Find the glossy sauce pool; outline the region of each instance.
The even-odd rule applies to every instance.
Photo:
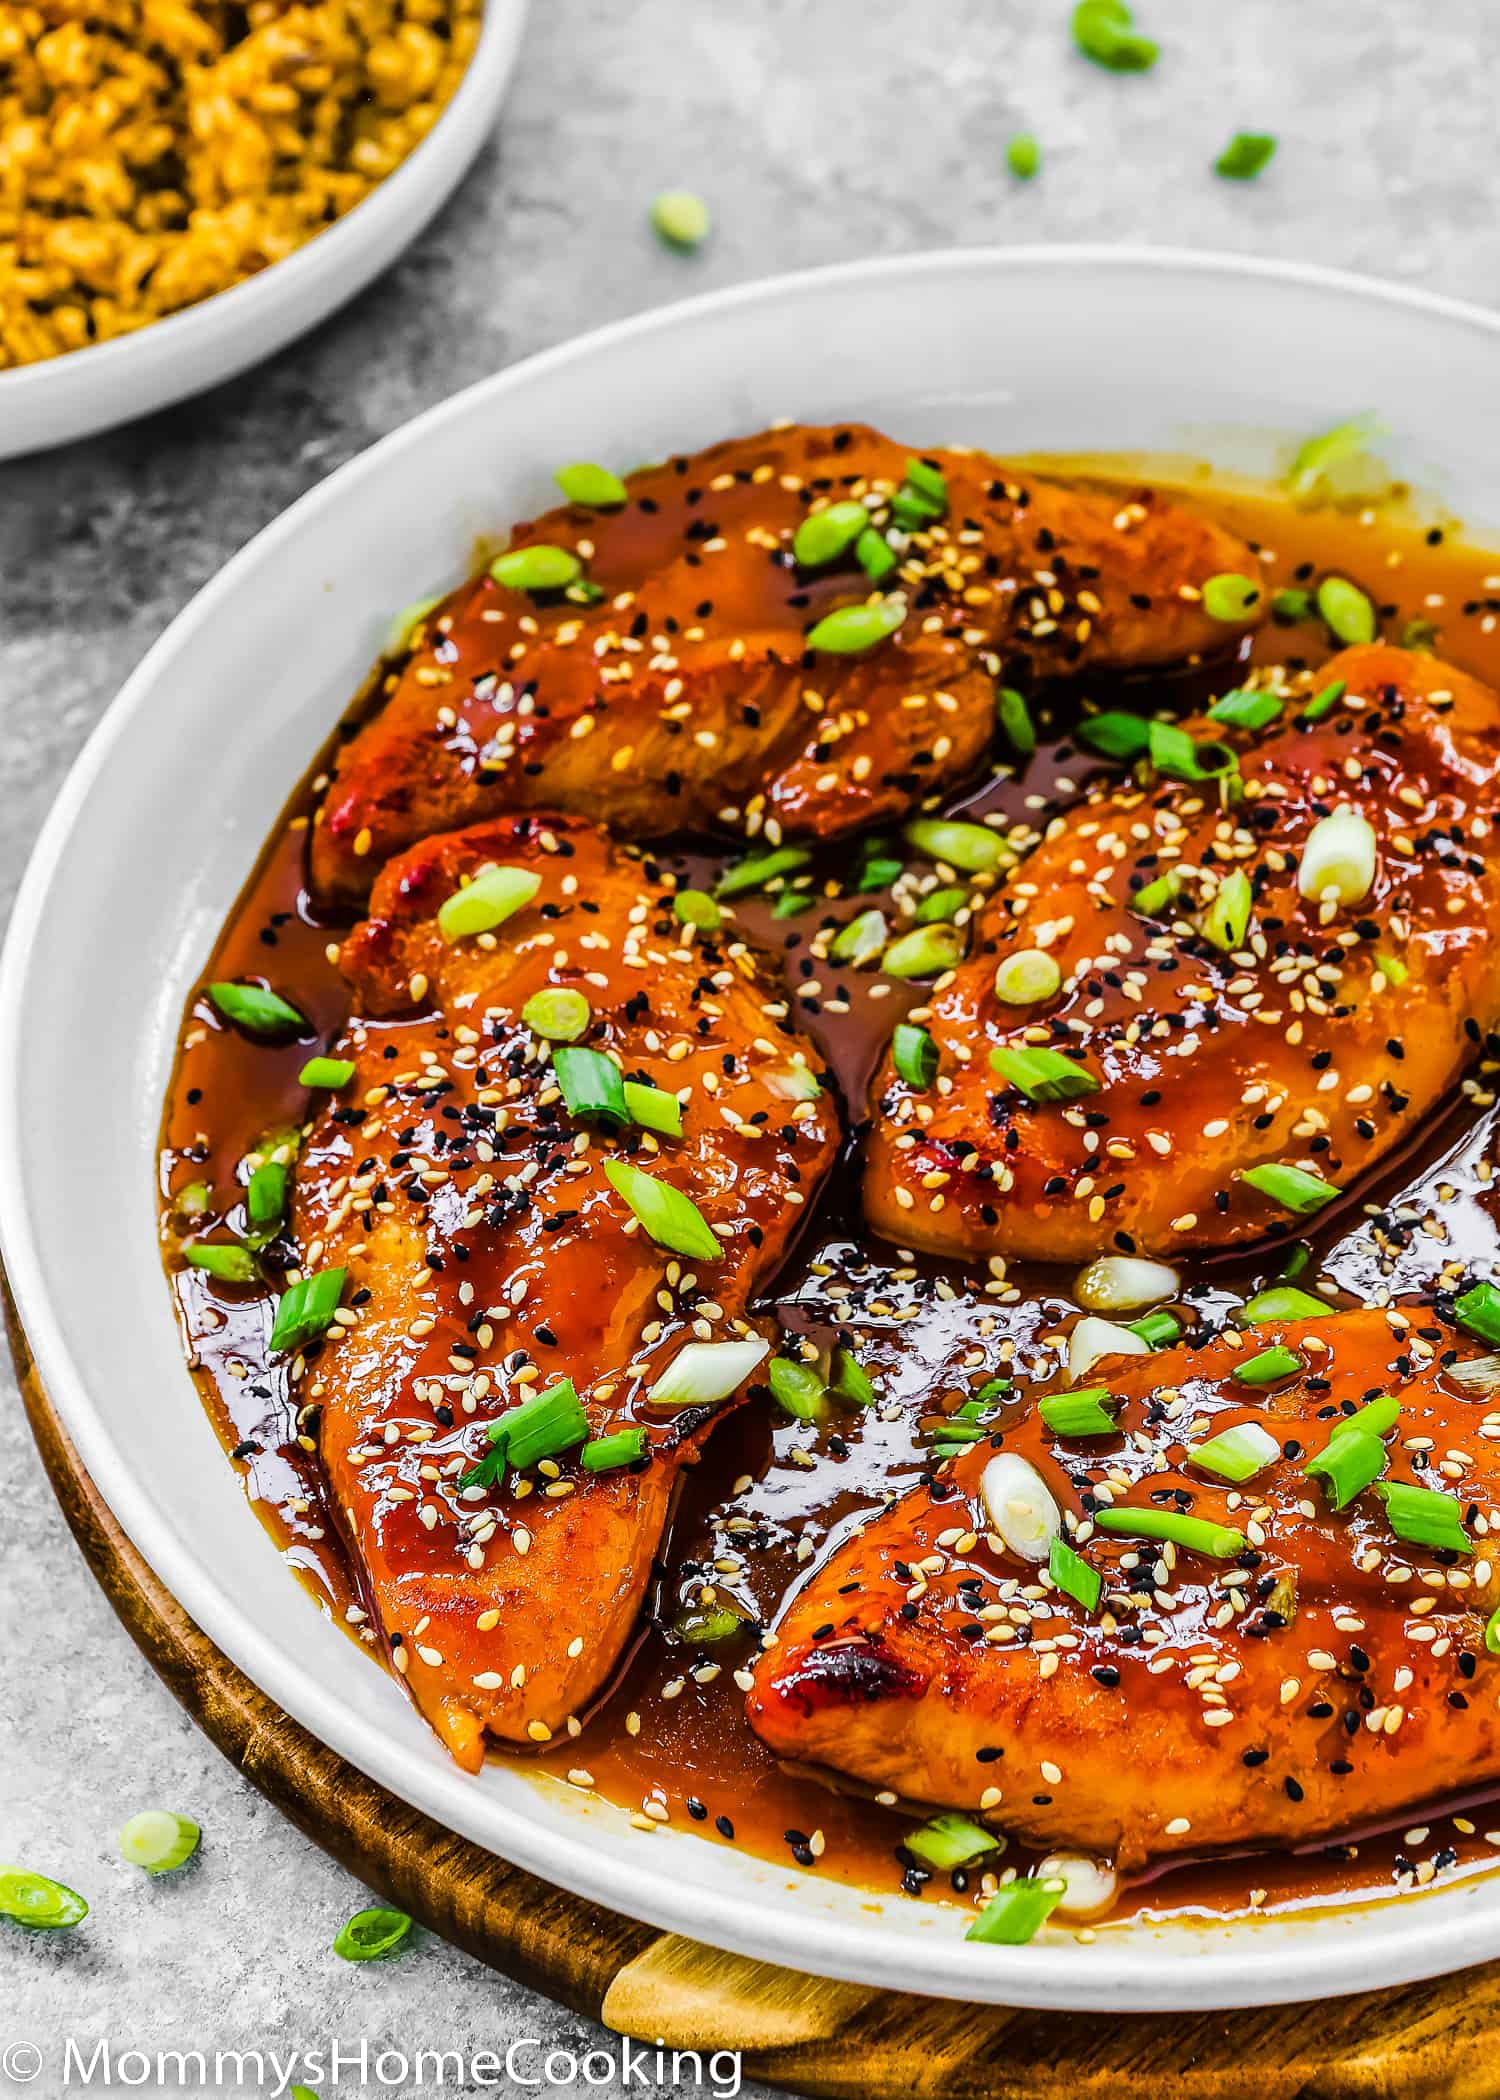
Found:
[[[747,1727],[735,1671],[754,1652],[750,1635],[720,1650],[695,1648],[673,1631],[683,1607],[717,1595],[768,1627],[783,1598],[862,1516],[915,1479],[925,1464],[922,1425],[979,1379],[1035,1360],[1037,1336],[1074,1307],[1071,1271],[1014,1265],[1003,1287],[953,1265],[909,1257],[866,1232],[858,1213],[857,1132],[870,1073],[893,1025],[923,989],[813,958],[812,935],[874,901],[840,892],[861,851],[848,844],[819,855],[810,910],[778,920],[762,897],[737,901],[740,929],[783,960],[795,1005],[840,1079],[852,1139],[762,1311],[815,1338],[848,1335],[879,1381],[880,1404],[866,1413],[836,1409],[815,1427],[743,1407],[726,1420],[685,1482],[636,1647],[579,1733],[526,1760],[582,1782],[647,1826],[660,1820],[861,1886],[930,1900],[949,1891],[901,1850],[901,1837],[925,1811],[883,1807],[816,1774],[781,1769]],[[204,1182],[225,1207],[238,1195],[240,1160],[271,1131],[297,1124],[308,1108],[297,1078],[308,1044],[272,1048],[188,1013],[164,1122],[160,1160],[163,1247],[204,1405],[284,1558],[332,1615],[379,1652],[361,1614],[360,1580],[342,1550],[312,1439],[300,1436],[282,1367],[267,1358],[265,1298],[224,1287],[180,1262],[182,1190]],[[1173,476],[1173,490],[1265,550],[1268,590],[1333,569],[1360,584],[1377,604],[1386,637],[1419,644],[1500,687],[1500,554],[1466,545],[1457,529],[1399,522],[1390,510],[1304,512],[1263,491],[1224,492]],[[1456,1244],[1469,1262],[1500,1249],[1500,1206],[1489,1185],[1493,1112],[1471,1098],[1441,1110],[1421,1139],[1323,1218],[1302,1283],[1322,1275],[1348,1296],[1419,1298]],[[1205,1914],[1376,1898],[1485,1867],[1500,1849],[1500,1791],[1298,1853],[1176,1861],[1127,1885],[1113,1914]],[[221,935],[204,978],[270,977],[329,1042],[346,1021],[349,995],[332,957],[348,922],[317,913],[304,886],[305,831],[323,782],[316,767],[299,790]],[[1065,739],[1082,698],[1108,703],[1100,680],[1079,680],[1040,696],[1041,747],[1018,778],[1005,771],[955,799],[952,808],[1035,822],[1044,807],[1066,807],[1098,766]],[[1284,1248],[1181,1263],[1184,1302],[1209,1319],[1271,1278]],[[1248,661],[1316,666],[1334,647],[1317,619],[1262,628]],[[1237,683],[1234,664],[1136,688],[1138,702],[1195,704]],[[660,854],[660,863],[707,887],[733,849]],[[1445,1185],[1443,1248],[1422,1233],[1426,1189]]]

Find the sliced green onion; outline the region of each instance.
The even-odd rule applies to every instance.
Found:
[[[123,1860],[152,1874],[166,1873],[179,1868],[194,1854],[200,1843],[201,1831],[196,1823],[180,1815],[162,1810],[146,1810],[131,1817],[119,1831],[118,1848]]]
[[[1275,154],[1277,142],[1273,135],[1237,132],[1214,163],[1215,171],[1221,177],[1233,180],[1250,180],[1258,176]]]
[[[552,987],[536,992],[523,1006],[521,1019],[535,1034],[549,1041],[560,1043],[574,1043],[586,1033],[592,1017],[591,1005],[586,996],[574,988]]]
[[[683,190],[671,190],[657,193],[650,207],[651,223],[659,238],[669,247],[682,251],[696,250],[707,238],[711,230],[711,214],[705,200],[695,193]]]
[[[1486,1650],[1493,1655],[1500,1655],[1500,1607],[1497,1607],[1487,1621],[1483,1637]]]
[[[439,593],[414,601],[398,613],[388,628],[382,653],[389,658],[400,655],[410,647],[415,629],[442,602],[443,594]]]
[[[1247,936],[1253,907],[1253,891],[1249,877],[1242,868],[1234,868],[1222,879],[1200,922],[1203,935],[1216,947],[1227,953],[1241,949]]]
[[[1380,976],[1394,988],[1398,988],[1408,980],[1409,971],[1406,965],[1396,957],[1378,953],[1375,958],[1375,967]]]
[[[652,1406],[677,1408],[716,1404],[736,1392],[769,1355],[770,1344],[760,1337],[718,1342],[692,1342],[685,1345],[649,1390],[646,1397]]]
[[[1301,1241],[1292,1244],[1287,1251],[1278,1273],[1280,1279],[1289,1281],[1300,1275],[1311,1263],[1311,1249],[1307,1242]]]
[[[1458,1324],[1471,1334],[1495,1347],[1500,1347],[1500,1289],[1487,1281],[1472,1286],[1454,1301],[1454,1311]]]
[[[964,935],[951,925],[938,923],[912,930],[897,938],[885,952],[881,966],[886,974],[905,980],[935,977],[957,966],[964,956],[966,944]]]
[[[1159,44],[1134,29],[1132,12],[1123,0],[1079,0],[1072,15],[1072,33],[1076,48],[1096,65],[1114,72],[1142,72],[1154,66],[1159,56]]]
[[[797,1419],[810,1422],[818,1420],[822,1414],[827,1389],[822,1378],[813,1366],[787,1357],[775,1357],[768,1367],[767,1377],[773,1397],[787,1413]]]
[[[1235,1365],[1231,1374],[1236,1382],[1253,1386],[1265,1386],[1294,1375],[1305,1368],[1305,1360],[1295,1352],[1281,1344],[1275,1344],[1247,1360],[1243,1360]]]
[[[1344,698],[1347,691],[1347,682],[1343,680],[1333,680],[1323,687],[1300,711],[1306,722],[1317,723],[1326,718]]]
[[[1035,1564],[1049,1561],[1051,1540],[1061,1535],[1063,1527],[1060,1509],[1040,1472],[1030,1462],[1014,1453],[1000,1452],[988,1461],[980,1478],[980,1497],[993,1530],[1005,1547],[1020,1558]]]
[[[938,1815],[905,1836],[902,1841],[906,1851],[922,1863],[937,1872],[949,1872],[998,1851],[1004,1841],[995,1834],[959,1813],[949,1812]]]
[[[301,1032],[309,1026],[302,1013],[273,991],[259,985],[217,981],[208,986],[208,997],[225,1018],[257,1037],[274,1037]]]
[[[1159,1311],[1147,1314],[1139,1320],[1128,1324],[1128,1329],[1146,1344],[1152,1352],[1174,1345],[1180,1339],[1184,1330],[1181,1322],[1172,1314]]]
[[[632,1122],[661,1135],[680,1136],[683,1128],[681,1103],[675,1094],[644,1083],[625,1081],[623,1087],[624,1103]]]
[[[744,1634],[748,1623],[739,1613],[721,1605],[712,1607],[685,1609],[678,1614],[672,1629],[677,1638],[700,1648],[717,1647]]]
[[[948,502],[948,485],[943,472],[925,458],[914,456],[907,459],[904,478],[906,485],[915,489],[930,501],[946,509]]]
[[[871,908],[855,916],[842,927],[830,945],[829,953],[833,960],[849,963],[857,968],[873,964],[879,957],[887,943],[889,929],[884,913],[877,908]]]
[[[1091,1311],[1110,1314],[1147,1306],[1172,1296],[1181,1286],[1180,1272],[1166,1264],[1134,1256],[1108,1255],[1097,1258],[1078,1273],[1072,1293],[1079,1304]]]
[[[769,1090],[781,1098],[797,1102],[811,1101],[819,1098],[821,1087],[818,1077],[799,1057],[787,1065],[769,1070],[763,1076]]]
[[[1264,691],[1238,690],[1225,695],[1213,703],[1208,710],[1209,718],[1232,727],[1254,732],[1266,726],[1280,715],[1283,703],[1276,695]]]
[[[1091,1313],[1079,1319],[1069,1332],[1067,1368],[1069,1376],[1076,1380],[1081,1380],[1096,1363],[1119,1355],[1148,1355],[1152,1351],[1133,1326],[1126,1326]]]
[[[1244,1170],[1241,1180],[1293,1214],[1306,1215],[1318,1210],[1342,1193],[1342,1189],[1314,1172],[1289,1165],[1272,1163]]]
[[[1312,593],[1300,587],[1290,587],[1278,590],[1273,596],[1271,606],[1273,617],[1279,621],[1294,623],[1307,619],[1311,614],[1314,602]]]
[[[1368,595],[1347,579],[1334,575],[1325,578],[1317,587],[1316,600],[1319,613],[1334,637],[1346,645],[1368,644],[1374,640],[1377,628],[1375,609]]]
[[[1089,1615],[1097,1609],[1102,1590],[1102,1579],[1098,1571],[1080,1556],[1059,1534],[1050,1540],[1048,1570],[1054,1586],[1073,1598]]]
[[[943,921],[951,921],[967,902],[968,891],[957,887],[941,887],[930,892],[921,900],[914,913],[914,923],[920,926]]]
[[[1013,136],[1008,142],[1006,148],[1006,161],[1011,174],[1019,180],[1032,181],[1040,171],[1042,155],[1039,143],[1034,135],[1024,133]]]
[[[1309,1459],[1303,1469],[1308,1475],[1324,1482],[1330,1507],[1340,1511],[1380,1478],[1388,1459],[1388,1451],[1379,1436],[1345,1424],[1338,1425],[1323,1450]]]
[[[623,480],[608,469],[596,464],[579,462],[562,467],[555,473],[555,479],[564,496],[572,503],[591,508],[615,508],[627,503],[629,491]]]
[[[305,1088],[338,1091],[348,1085],[353,1078],[357,1069],[355,1061],[324,1056],[308,1059],[298,1075],[298,1083]]]
[[[898,1075],[915,1091],[927,1091],[936,1077],[939,1064],[939,1052],[935,1040],[925,1028],[909,1023],[900,1023],[895,1029],[892,1040],[892,1059]]]
[[[1055,959],[1044,950],[1034,948],[1015,951],[1001,962],[995,973],[994,988],[997,997],[1007,1005],[1031,1005],[1052,999],[1061,987],[1061,972]]]
[[[997,720],[1015,755],[1024,758],[1031,756],[1037,748],[1036,731],[1024,696],[1014,688],[1000,687],[997,696]]]
[[[865,603],[837,608],[818,621],[805,637],[806,646],[816,652],[840,655],[864,654],[894,635],[905,622],[908,609],[906,598],[897,592]]]
[[[782,920],[799,915],[813,907],[818,899],[806,889],[785,888],[776,897],[772,909],[773,919]]]
[[[579,1462],[585,1473],[596,1473],[621,1469],[639,1462],[647,1456],[647,1431],[643,1428],[627,1428],[587,1442],[580,1451]]]
[[[33,1871],[13,1866],[0,1866],[0,1915],[36,1930],[72,1929],[88,1915],[90,1905],[68,1886]]]
[[[1185,886],[1185,872],[1179,867],[1173,867],[1144,886],[1130,898],[1130,907],[1137,915],[1152,918],[1164,915],[1180,896]]]
[[[611,1159],[604,1162],[606,1176],[631,1209],[650,1238],[668,1250],[700,1260],[720,1259],[723,1253],[721,1244],[692,1200],[670,1184],[657,1179],[624,1160]]]
[[[412,1920],[407,1914],[386,1907],[372,1907],[356,1914],[341,1927],[333,1943],[333,1952],[348,1962],[362,1962],[387,1956],[404,1940],[411,1928]]]
[[[1099,1386],[1050,1395],[1040,1401],[1038,1411],[1042,1422],[1056,1435],[1063,1437],[1083,1437],[1116,1434],[1118,1425],[1104,1403],[1119,1404],[1105,1387]]]
[[[1197,744],[1187,732],[1174,724],[1154,721],[1148,725],[1148,749],[1151,762],[1160,773],[1188,782],[1198,782],[1237,772],[1237,759],[1227,745],[1212,740]]]
[[[497,1486],[509,1467],[522,1472],[539,1462],[585,1443],[590,1438],[587,1417],[571,1379],[563,1378],[544,1392],[531,1394],[517,1406],[487,1426],[489,1451],[459,1478],[460,1489]]]
[[[1067,1102],[1099,1091],[1100,1083],[1097,1078],[1066,1055],[1046,1048],[998,1046],[990,1051],[990,1066],[1010,1085],[1034,1103]]]
[[[1383,435],[1383,426],[1371,415],[1364,413],[1304,442],[1294,458],[1287,485],[1293,497],[1302,502],[1313,495],[1319,483],[1330,468],[1365,451],[1371,441]]]
[[[212,1192],[207,1182],[196,1180],[183,1185],[175,1194],[172,1200],[174,1212],[184,1220],[193,1221],[206,1215],[210,1209]]]
[[[582,565],[575,552],[559,546],[537,543],[509,551],[495,558],[489,565],[489,575],[503,587],[529,593],[555,590],[575,581],[582,574]]]
[[[1299,894],[1310,901],[1324,900],[1331,894],[1340,907],[1360,903],[1374,886],[1377,866],[1377,839],[1369,819],[1349,805],[1342,805],[1314,824],[1304,845],[1299,863],[1298,884]]]
[[[1202,604],[1209,617],[1219,623],[1239,625],[1251,619],[1262,598],[1262,587],[1256,580],[1241,574],[1226,572],[1208,578],[1202,586]]]
[[[1361,1432],[1383,1438],[1397,1425],[1401,1411],[1399,1401],[1391,1396],[1381,1396],[1336,1421],[1331,1430],[1332,1437]]]
[[[869,850],[860,866],[855,883],[856,888],[860,893],[888,890],[902,872],[904,863],[885,852]]]
[[[705,891],[689,888],[679,890],[673,895],[672,904],[674,915],[680,923],[707,931],[716,930],[722,923],[722,913],[714,898]]]
[[[967,1931],[965,1940],[992,1944],[1017,1945],[1029,1943],[1066,1894],[1067,1882],[1057,1875],[1044,1878],[1012,1881],[998,1889]],[[1140,70],[1139,65],[1127,67],[1101,58],[1101,64],[1111,64],[1114,70]],[[1154,62],[1156,46],[1149,46],[1153,58],[1146,63]]]
[[[1190,1463],[1234,1484],[1243,1483],[1281,1456],[1281,1446],[1258,1424],[1251,1423],[1231,1427],[1186,1452]]]
[[[264,1231],[280,1223],[285,1213],[287,1187],[289,1175],[286,1165],[278,1161],[264,1161],[252,1171],[246,1190],[246,1209],[251,1225]]]
[[[714,897],[723,900],[761,889],[776,878],[799,870],[809,863],[811,855],[807,849],[796,847],[779,847],[768,851],[748,856],[723,871],[715,887]]]
[[[915,533],[924,531],[944,516],[944,506],[932,500],[921,491],[908,484],[903,484],[890,500],[890,520],[902,530]]]
[[[576,1119],[598,1121],[607,1128],[622,1129],[630,1119],[620,1068],[602,1052],[567,1044],[553,1052],[553,1070],[569,1113]]]
[[[184,1249],[186,1260],[190,1265],[223,1281],[240,1284],[249,1284],[260,1280],[260,1270],[254,1254],[249,1248],[237,1242],[199,1242]]]
[[[1094,1520],[1097,1529],[1117,1535],[1172,1543],[1214,1559],[1232,1559],[1244,1550],[1245,1536],[1235,1528],[1176,1512],[1159,1509],[1113,1507],[1097,1511]]]
[[[1324,1301],[1290,1285],[1274,1285],[1252,1296],[1236,1317],[1246,1325],[1256,1325],[1281,1320],[1330,1317],[1335,1309]]]
[[[1014,864],[1016,855],[1002,836],[988,826],[955,820],[931,819],[914,819],[904,826],[903,837],[912,848],[926,857],[972,874],[1001,870]]]
[[[463,938],[491,931],[532,901],[541,887],[540,877],[529,869],[493,865],[480,869],[469,883],[455,891],[438,907],[437,922],[442,939],[451,944]]]
[[[341,1299],[347,1276],[347,1268],[340,1266],[318,1272],[293,1285],[281,1295],[276,1308],[269,1345],[272,1354],[289,1352],[324,1334],[332,1324]]]
[[[1150,724],[1140,716],[1116,711],[1105,711],[1080,720],[1073,733],[1075,740],[1111,759],[1132,760],[1147,750],[1150,739]]]
[[[863,504],[857,501],[839,501],[808,515],[798,524],[793,541],[793,556],[798,565],[805,568],[823,567],[837,560],[853,546],[869,525],[869,515]]]
[[[855,558],[871,582],[878,585],[884,583],[899,567],[898,557],[880,531],[872,526],[866,528],[855,543]]]
[[[1474,1541],[1462,1527],[1462,1506],[1456,1496],[1404,1483],[1387,1482],[1379,1484],[1377,1491],[1385,1502],[1388,1520],[1395,1535],[1410,1544],[1470,1554],[1475,1551]]]
[[[868,1407],[875,1404],[878,1397],[875,1386],[859,1360],[850,1349],[841,1345],[834,1351],[830,1391],[855,1406]]]

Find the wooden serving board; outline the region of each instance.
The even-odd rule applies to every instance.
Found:
[[[60,1505],[93,1573],[138,1647],[213,1742],[294,1823],[374,1890],[481,1960],[625,2034],[679,2048],[743,2050],[745,2075],[813,2095],[849,2095],[874,2100],[1159,2100],[1408,2100],[1496,2100],[1500,2092],[1500,1962],[1401,1989],[1300,2006],[1221,2013],[1123,2016],[1015,2011],[841,1985],[728,1954],[640,1925],[514,1868],[407,1807],[319,1743],[258,1690],[195,1625],[125,1538],[66,1437],[38,1377],[7,1290],[7,1330],[30,1423]]]

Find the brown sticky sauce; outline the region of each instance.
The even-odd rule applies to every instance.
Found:
[[[854,1141],[762,1310],[819,1339],[852,1339],[880,1387],[875,1410],[837,1410],[817,1429],[743,1408],[726,1421],[686,1479],[637,1646],[579,1735],[526,1762],[564,1774],[585,1768],[598,1794],[632,1812],[654,1803],[670,1821],[792,1867],[812,1863],[805,1844],[821,1832],[817,1873],[878,1892],[923,1888],[896,1848],[921,1809],[881,1807],[824,1775],[781,1768],[748,1729],[734,1672],[754,1651],[750,1636],[720,1651],[693,1650],[670,1631],[684,1600],[710,1588],[761,1626],[774,1624],[782,1600],[867,1513],[914,1480],[924,1464],[921,1425],[1002,1367],[1026,1366],[1038,1335],[1067,1310],[1071,1271],[1013,1268],[1003,1293],[955,1266],[903,1256],[861,1226]],[[220,1288],[171,1256],[186,1229],[171,1200],[188,1183],[207,1181],[221,1204],[242,1179],[240,1162],[268,1130],[296,1123],[307,1111],[297,1074],[314,1045],[260,1046],[221,1026],[202,997],[190,1012],[165,1117],[160,1168],[164,1245],[196,1375],[209,1413],[282,1555],[324,1605],[377,1653],[309,1436],[300,1438],[284,1369],[268,1358],[269,1302]],[[1500,558],[1444,529],[1405,522],[1399,509],[1301,511],[1263,490],[1215,491],[1173,474],[1175,490],[1272,555],[1262,572],[1269,591],[1336,569],[1376,600],[1385,636],[1400,641],[1416,621],[1443,657],[1500,687]],[[1497,1202],[1476,1168],[1493,1155],[1492,1117],[1452,1102],[1413,1145],[1322,1220],[1303,1281],[1322,1274],[1358,1302],[1375,1290],[1419,1297],[1457,1243],[1471,1261],[1500,1251]],[[1416,1879],[1450,1881],[1495,1859],[1485,1831],[1500,1824],[1500,1791],[1409,1815],[1400,1826],[1296,1851],[1170,1862],[1129,1884],[1113,1914],[1210,1916],[1394,1896]],[[346,927],[317,913],[303,888],[306,826],[323,784],[316,771],[303,785],[223,932],[202,979],[264,977],[302,1008],[326,1044],[347,1018],[347,991],[328,952]],[[922,990],[808,957],[810,933],[879,899],[823,895],[858,862],[861,843],[825,854],[807,913],[777,920],[764,898],[737,903],[742,930],[784,960],[795,1004],[831,1062],[854,1124],[884,1039]],[[1043,745],[1018,778],[1003,774],[955,798],[952,809],[1029,821],[1072,800],[1095,769],[1064,738],[1082,697],[1108,704],[1102,681],[1078,681],[1042,698]],[[1285,1248],[1184,1263],[1184,1300],[1209,1316],[1275,1275]],[[1316,666],[1333,648],[1316,620],[1265,626],[1245,652],[1246,662]],[[1180,697],[1184,710],[1235,684],[1234,665],[1154,681],[1151,704]],[[662,853],[660,863],[708,885],[722,855]],[[1443,1184],[1448,1244],[1425,1237],[1418,1222]],[[794,999],[809,979],[822,986],[817,1001]],[[244,1223],[232,1207],[205,1222]]]

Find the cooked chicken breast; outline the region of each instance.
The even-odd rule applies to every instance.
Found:
[[[748,1716],[772,1750],[926,1801],[980,1809],[1028,1840],[1081,1846],[1134,1867],[1150,1856],[1231,1845],[1291,1844],[1402,1813],[1417,1803],[1500,1777],[1500,1664],[1485,1646],[1486,1619],[1500,1600],[1487,1544],[1500,1493],[1494,1401],[1468,1397],[1444,1369],[1458,1354],[1437,1322],[1422,1315],[1364,1311],[1219,1337],[1201,1349],[1111,1360],[1091,1374],[1116,1433],[1071,1437],[1047,1428],[1032,1395],[1002,1402],[995,1431],[840,1546],[793,1601],[756,1669]],[[997,1536],[1025,1537],[1033,1516],[1027,1478],[1062,1511],[1065,1539],[1102,1586],[1092,1613],[1039,1565]],[[1364,1430],[1375,1452],[1345,1482],[1371,1481],[1340,1511],[1308,1464],[1377,1395],[1400,1403],[1395,1425]],[[1233,1425],[1249,1425],[1271,1453],[1237,1489],[1190,1453]],[[1446,1548],[1412,1543],[1410,1514],[1380,1493],[1391,1482],[1434,1490]],[[1214,1553],[1130,1535],[1133,1519],[1200,1519],[1217,1536]],[[1269,1388],[1233,1376],[1273,1345],[1292,1352],[1297,1368]]]
[[[357,1069],[314,1121],[296,1172],[295,1237],[306,1272],[347,1268],[340,1322],[305,1369],[299,1397],[315,1408],[322,1455],[371,1608],[417,1703],[461,1764],[477,1767],[486,1735],[541,1743],[585,1707],[609,1677],[635,1624],[679,1469],[747,1385],[753,1363],[714,1401],[652,1401],[651,1390],[688,1345],[758,1338],[744,1313],[754,1289],[776,1266],[835,1154],[838,1120],[816,1054],[782,1025],[782,1009],[742,942],[681,927],[657,876],[582,821],[521,816],[434,839],[388,867],[342,956],[356,1011],[337,1053]],[[595,1442],[625,1428],[645,1431],[641,1458],[593,1473],[575,1437],[517,1472],[486,1432],[514,1432],[524,1401],[571,1380]],[[630,1083],[658,1090],[630,1101],[631,1125],[609,1136],[569,1109],[540,1029],[566,1026],[574,1048],[603,1053]],[[470,906],[493,887],[495,867],[535,879],[535,893],[489,930],[444,933],[437,913],[462,886]],[[623,1165],[676,1196],[679,1214],[663,1236],[719,1243],[689,1256],[657,1243],[605,1170]],[[464,1485],[469,1470],[498,1453],[495,1479]],[[574,996],[550,1017],[530,1002],[561,990]],[[670,1120],[680,1103],[681,1135],[654,1135],[644,1122]]]
[[[864,1192],[869,1222],[899,1244],[955,1256],[1082,1260],[1107,1249],[1171,1255],[1282,1232],[1381,1161],[1457,1080],[1500,1017],[1500,830],[1500,701],[1486,686],[1429,657],[1372,645],[1345,651],[1257,732],[1202,718],[1182,726],[1200,747],[1210,738],[1235,754],[1230,774],[1183,779],[1180,729],[1134,771],[1115,776],[1058,819],[978,916],[969,957],[932,995],[928,1025],[940,1057],[934,1086],[914,1088],[888,1060],[878,1078]]]
[[[487,573],[455,592],[413,630],[409,652],[384,678],[377,712],[341,752],[311,848],[314,880],[322,893],[359,900],[386,857],[434,831],[514,808],[570,809],[640,838],[712,828],[831,837],[896,814],[972,772],[993,734],[996,680],[1057,671],[1170,664],[1238,638],[1203,612],[1198,589],[1214,573],[1255,568],[1247,549],[1224,530],[1148,491],[1131,498],[1017,475],[980,453],[927,453],[927,496],[899,493],[913,454],[872,429],[777,429],[634,473],[618,508],[565,507],[518,529],[510,551],[548,545],[579,563],[572,589],[508,587]],[[891,526],[893,500],[912,528],[878,593],[906,608],[896,632],[862,646],[809,647],[809,634],[829,611],[862,604],[876,589],[848,537],[842,548],[801,564],[792,547],[799,524],[838,505],[864,504],[874,525]]]

